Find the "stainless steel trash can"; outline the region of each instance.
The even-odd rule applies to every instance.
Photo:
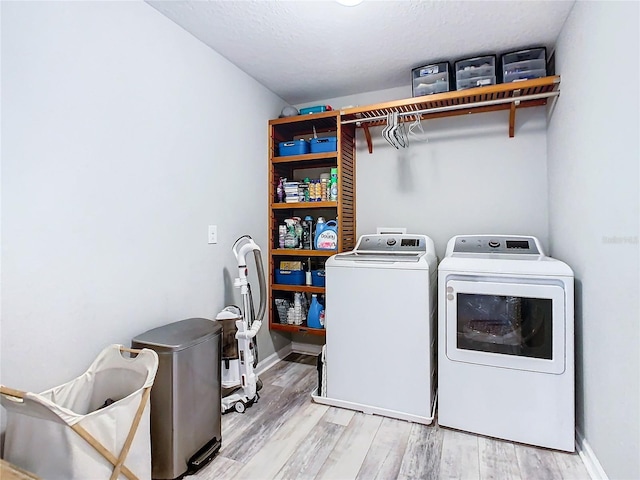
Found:
[[[151,395],[151,428],[152,478],[160,480],[176,479],[188,471],[195,471],[212,459],[221,446],[221,367],[222,327],[216,322],[202,318],[189,318],[147,331],[132,339],[132,348],[150,348],[158,354],[159,365]]]

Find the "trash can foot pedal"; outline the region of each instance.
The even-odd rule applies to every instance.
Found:
[[[197,452],[191,458],[188,462],[189,468],[189,472],[192,473],[198,470],[211,461],[221,448],[221,440],[214,437]]]

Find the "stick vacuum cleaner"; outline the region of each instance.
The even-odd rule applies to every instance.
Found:
[[[258,361],[258,356],[256,336],[261,327],[266,308],[266,286],[260,248],[249,235],[244,235],[234,242],[233,249],[238,265],[238,277],[234,282],[234,287],[239,288],[242,300],[242,309],[234,305],[225,307],[216,317],[216,321],[221,322],[223,329],[222,367],[221,371],[222,381],[222,414],[226,413],[232,410],[242,413],[259,399],[258,391],[262,388],[262,383],[254,371]],[[255,314],[251,288],[247,280],[248,272],[246,256],[253,251],[260,292],[260,301],[257,315]]]

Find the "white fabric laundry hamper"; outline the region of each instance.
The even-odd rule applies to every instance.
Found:
[[[110,345],[102,351],[84,374],[69,382],[38,394],[16,390],[0,385],[0,400],[8,413],[4,452],[4,459],[45,479],[70,480],[74,479],[91,480],[124,478],[135,479],[151,479],[150,415],[149,396],[158,366],[158,356],[152,349],[132,350],[119,345]],[[138,353],[132,358],[123,356],[123,352]]]

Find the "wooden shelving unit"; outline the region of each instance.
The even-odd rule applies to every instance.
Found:
[[[275,119],[269,122],[269,225],[270,233],[269,256],[269,329],[278,331],[307,333],[324,336],[326,330],[311,328],[304,325],[291,325],[279,322],[279,317],[275,305],[275,298],[292,298],[295,292],[324,294],[324,287],[300,285],[284,285],[275,283],[275,271],[281,260],[304,260],[311,258],[314,263],[321,264],[330,256],[338,252],[354,249],[355,243],[355,146],[354,139],[356,125],[342,125],[340,121],[340,112],[331,111],[317,114]],[[278,247],[278,226],[287,218],[297,216],[303,218],[307,215],[312,215],[316,220],[318,216],[324,216],[327,220],[336,219],[338,224],[338,251],[295,249],[283,249]],[[338,168],[338,201],[283,203],[278,203],[276,199],[276,189],[279,178],[295,179],[300,171],[328,172],[333,166]],[[337,139],[337,150],[333,152],[313,153],[301,155],[285,156],[278,156],[278,143],[312,135],[314,130],[318,133],[334,132]]]
[[[453,116],[509,110],[509,137],[515,136],[515,115],[517,109],[547,105],[548,98],[556,98],[559,94],[560,76],[550,76],[537,79],[487,86],[423,96],[345,109],[340,112],[341,122],[344,126],[352,124],[364,129],[370,154],[373,151],[369,127],[386,124],[387,113],[399,112],[405,121],[414,121],[417,114],[424,120]]]

